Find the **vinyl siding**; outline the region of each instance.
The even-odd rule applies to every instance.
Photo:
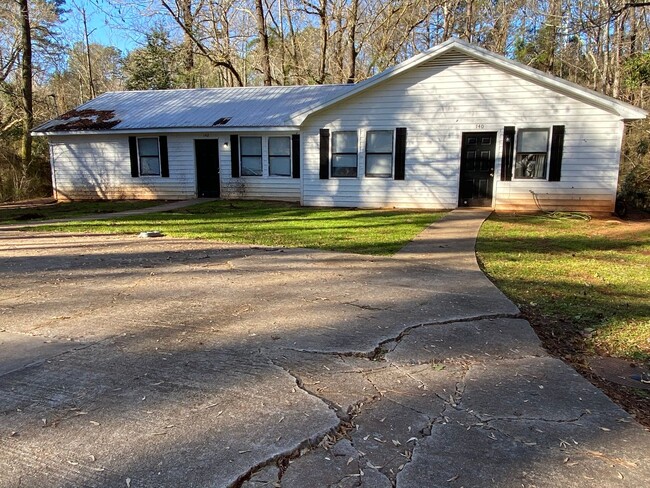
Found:
[[[123,135],[51,137],[50,142],[55,196],[61,200],[98,199],[184,199],[196,197],[197,193],[194,140],[207,138],[201,134],[161,134],[167,136],[170,177],[142,176],[134,178],[131,174],[128,134]],[[268,176],[268,159],[267,136],[263,134],[245,134],[263,136],[263,163],[265,177],[251,177],[231,178],[230,148],[222,144],[229,140],[229,135],[219,135],[221,193],[224,198],[269,199],[292,201],[300,201],[300,179],[285,177]],[[290,135],[274,132],[273,135]]]
[[[454,208],[458,206],[461,137],[463,132],[497,132],[493,206],[499,210],[536,210],[540,201],[543,209],[612,211],[615,197],[623,124],[617,116],[464,55],[451,52],[397,76],[307,118],[303,125],[303,204],[365,207]],[[561,182],[523,180],[507,182],[496,181],[500,174],[503,127],[530,128],[550,128],[554,125],[566,125]],[[366,130],[391,129],[407,127],[406,172],[405,181],[364,177]],[[320,127],[336,130],[359,130],[359,161],[357,178],[319,179],[319,132]]]
[[[285,136],[290,137],[292,133],[275,132],[271,134],[261,132],[257,133],[246,133],[245,136],[262,137],[262,156],[263,176],[243,176],[232,179],[231,154],[230,143],[227,148],[222,145],[220,154],[221,180],[222,184],[221,193],[222,198],[243,199],[255,199],[300,202],[301,182],[300,178],[269,175],[268,140],[269,135],[274,136]],[[230,133],[222,139],[230,141]]]
[[[131,177],[131,171],[128,135],[78,136],[53,137],[50,141],[55,195],[57,199],[183,199],[196,197],[195,169],[193,139],[185,135],[161,134],[167,136],[170,177],[152,176]]]

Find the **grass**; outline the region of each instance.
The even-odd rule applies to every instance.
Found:
[[[427,226],[445,215],[440,212],[392,210],[361,210],[301,207],[295,204],[253,201],[216,201],[169,212],[142,215],[110,220],[64,223],[37,227],[38,230],[110,233],[136,233],[155,230],[171,237],[213,239],[221,242],[291,247],[300,247],[378,255],[389,255],[396,252]]]
[[[558,349],[573,347],[570,343],[582,342],[585,353],[612,356],[644,361],[650,360],[650,221],[624,222],[613,220],[591,220],[555,219],[543,216],[517,216],[495,215],[482,226],[477,247],[479,259],[485,272],[507,296],[514,300],[537,329],[543,339],[556,340]]]
[[[0,224],[19,223],[34,221],[73,218],[88,215],[110,213],[149,207],[163,203],[159,201],[91,201],[63,202],[47,204],[30,207],[23,207],[11,206],[0,209]]]

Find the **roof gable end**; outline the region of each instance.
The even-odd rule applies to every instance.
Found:
[[[635,120],[644,118],[648,115],[646,111],[634,106],[533,68],[490,51],[457,39],[451,39],[430,49],[357,84],[350,90],[320,104],[297,111],[291,115],[291,120],[297,125],[301,124],[310,115],[329,107],[409,70],[416,68],[453,50],[462,53],[469,57],[486,63],[496,68],[538,84],[562,94],[592,105],[619,116],[625,120]]]

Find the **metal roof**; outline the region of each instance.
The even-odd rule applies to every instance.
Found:
[[[34,129],[34,133],[43,134],[84,133],[122,130],[127,131],[154,131],[165,129],[180,131],[204,130],[220,131],[236,128],[252,130],[256,128],[298,128],[309,115],[355,95],[405,71],[416,67],[453,49],[518,76],[618,115],[624,120],[642,119],[648,115],[646,111],[623,102],[529,67],[458,39],[451,39],[357,84],[336,85],[282,86],[116,92],[106,93],[71,111]]]
[[[291,115],[321,104],[332,98],[336,98],[352,89],[354,85],[309,85],[305,86],[273,86],[197,89],[108,92],[57,118],[39,126],[33,130],[39,133],[116,130],[185,129],[292,127]]]

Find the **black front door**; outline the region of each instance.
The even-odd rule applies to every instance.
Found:
[[[496,132],[473,132],[471,133],[463,133],[462,140],[459,198],[459,206],[483,207],[492,205],[492,195],[494,168],[495,166]]]
[[[206,139],[204,140],[195,140],[195,151],[197,175],[197,189],[198,197],[219,197],[220,193],[219,162],[219,147],[217,139]]]

